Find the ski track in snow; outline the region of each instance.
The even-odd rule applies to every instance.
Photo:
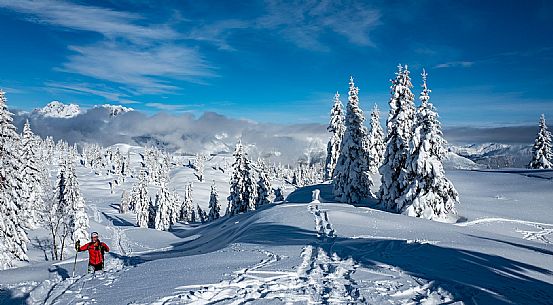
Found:
[[[527,240],[538,241],[548,244],[552,244],[553,242],[553,226],[548,228],[545,228],[547,227],[540,225],[536,224],[534,225],[538,230],[539,231],[518,230],[516,231],[523,235],[523,238]]]
[[[185,291],[161,298],[151,304],[156,305],[187,304],[228,304],[235,305],[249,303],[259,299],[280,301],[287,304],[297,303],[310,304],[412,304],[416,303],[439,304],[453,301],[453,295],[431,282],[408,275],[398,268],[387,265],[379,265],[372,268],[362,267],[350,258],[344,259],[331,251],[334,244],[335,232],[326,211],[320,210],[318,204],[309,204],[308,209],[315,218],[315,228],[318,234],[319,242],[303,247],[301,254],[302,263],[293,270],[286,271],[266,269],[283,258],[277,254],[269,251],[256,249],[268,256],[252,267],[235,271],[230,279],[215,283],[180,286],[175,289]],[[362,278],[369,278],[358,284],[352,277],[357,272],[362,273]]]
[[[553,224],[544,223],[528,221],[520,220],[516,219],[496,218],[483,218],[461,223],[454,224],[463,227],[470,226],[487,223],[512,223],[530,226],[535,228],[539,231],[533,231],[517,229],[516,228],[516,232],[521,233],[523,239],[532,241],[536,241],[544,243],[549,244],[553,243]]]

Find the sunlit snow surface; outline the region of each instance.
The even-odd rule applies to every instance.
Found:
[[[393,214],[374,209],[333,203],[329,184],[305,187],[295,191],[287,184],[288,202],[268,206],[257,211],[203,225],[178,225],[168,232],[136,228],[134,214],[118,214],[117,210],[122,190],[130,188],[135,179],[129,179],[111,195],[108,184],[112,177],[96,175],[87,168],[78,167],[78,175],[92,227],[113,250],[107,256],[107,272],[95,276],[85,275],[86,254],[80,252],[76,279],[70,279],[74,252],[69,252],[64,262],[44,261],[48,255],[47,233],[39,230],[31,232],[30,263],[24,263],[18,268],[0,272],[0,304],[193,304],[539,304],[553,304],[553,171],[504,170],[500,171],[475,171],[449,170],[447,174],[460,193],[461,204],[457,208],[461,222],[454,224],[440,223]],[[194,201],[207,209],[210,186],[215,180],[224,212],[228,193],[228,174],[216,168],[232,161],[230,156],[215,156],[206,163],[205,182],[198,182],[190,168],[180,167],[172,171],[171,187],[182,193],[187,182],[192,180]],[[315,213],[316,209],[327,212],[329,223],[335,231],[335,238],[316,231],[316,220],[324,213]],[[313,189],[321,189],[321,204],[310,204]],[[276,186],[284,186],[283,181],[275,181]]]

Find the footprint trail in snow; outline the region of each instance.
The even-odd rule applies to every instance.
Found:
[[[438,304],[453,301],[453,296],[448,292],[428,281],[410,276],[397,268],[386,265],[378,265],[371,268],[362,267],[350,258],[342,258],[332,251],[336,234],[327,212],[319,208],[318,191],[313,194],[313,202],[308,205],[308,210],[314,217],[318,241],[303,248],[300,254],[303,262],[293,270],[286,271],[266,269],[283,258],[277,254],[269,251],[255,250],[264,253],[267,257],[253,267],[236,271],[232,275],[231,279],[211,284],[187,285],[176,288],[184,291],[170,296],[164,297],[153,303],[157,305],[178,304],[239,304],[254,303],[258,300],[274,300],[289,304],[381,304],[385,302],[389,304],[410,304],[417,303]],[[356,272],[361,274],[359,282],[354,279]]]

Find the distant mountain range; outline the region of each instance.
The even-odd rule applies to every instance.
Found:
[[[71,143],[81,143],[92,142],[107,146],[119,143],[144,146],[154,146],[178,153],[189,154],[200,152],[211,153],[232,152],[236,142],[240,137],[246,145],[252,158],[263,157],[276,162],[296,163],[299,159],[308,162],[324,161],[329,134],[324,124],[306,124],[288,125],[266,124],[230,118],[211,112],[207,112],[197,118],[190,114],[175,115],[164,113],[160,113],[152,116],[121,105],[100,105],[84,110],[75,104],[65,104],[58,101],[53,101],[42,108],[38,108],[30,112],[16,111],[15,120],[16,125],[21,128],[25,120],[29,118],[33,130],[42,137],[53,136],[55,140],[63,139]],[[516,144],[484,143],[482,144],[450,145],[448,154],[443,166],[447,168],[468,169],[514,167],[525,167],[531,158],[531,146],[527,144]],[[471,137],[474,132],[467,132],[467,137]]]
[[[87,110],[81,110],[80,106],[76,104],[65,104],[61,102],[57,101],[52,101],[42,108],[36,108],[29,114],[36,117],[39,116],[51,118],[60,118],[69,119],[84,113],[88,111],[104,111],[111,116],[115,116],[125,112],[134,111],[134,109],[126,107],[119,105],[113,105],[107,104],[101,105],[97,105]]]
[[[449,149],[453,153],[471,160],[476,163],[484,165],[489,168],[520,167],[525,167],[531,159],[531,145],[517,144],[484,143],[482,144],[474,144],[459,146],[450,146]]]

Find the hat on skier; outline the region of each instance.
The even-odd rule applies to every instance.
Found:
[[[99,236],[97,232],[92,232],[91,234],[91,238],[98,237]]]

